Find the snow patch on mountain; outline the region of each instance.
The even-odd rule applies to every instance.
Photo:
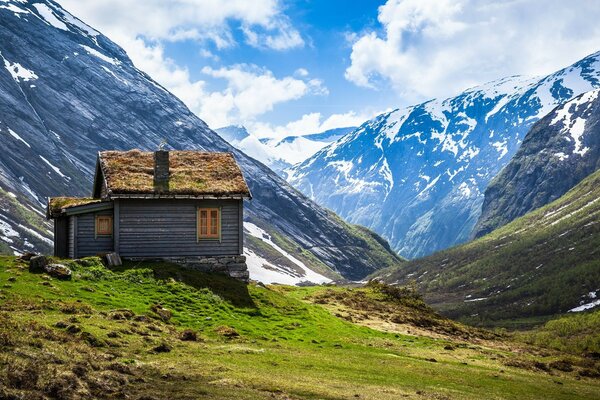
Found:
[[[8,131],[11,136],[17,140],[21,141],[23,143],[28,147],[31,148],[31,145],[27,142],[19,135],[10,128],[7,128]]]
[[[566,68],[544,77],[511,76],[468,89],[452,98],[431,100],[420,104],[382,114],[366,122],[354,131],[316,153],[308,159],[290,169],[288,181],[319,203],[332,209],[350,222],[364,225],[376,231],[390,241],[394,249],[408,258],[422,256],[468,240],[481,210],[484,191],[490,181],[511,159],[531,126],[555,107],[585,92],[600,87],[600,53],[595,53]],[[585,147],[579,139],[584,122],[575,120],[565,125],[575,146],[575,154],[585,153]]]
[[[50,8],[45,4],[38,3],[34,3],[33,5],[46,22],[51,25],[58,29],[67,31],[69,30],[65,23],[57,18],[57,17]]]
[[[248,248],[244,249],[250,274],[250,278],[256,280],[266,283],[272,283],[295,284],[302,282],[323,283],[330,282],[330,279],[313,271],[302,262],[274,243],[270,235],[261,228],[251,222],[244,221],[244,230],[249,234],[259,239],[270,246],[284,257],[300,268],[299,271],[295,269],[294,270],[277,265],[264,259]]]
[[[593,90],[582,95],[566,103],[557,109],[555,116],[550,123],[550,125],[555,125],[560,122],[563,127],[561,133],[566,134],[565,139],[569,140],[573,140],[575,146],[573,153],[582,156],[590,149],[583,146],[581,140],[585,127],[587,112],[590,108],[600,92],[600,90]],[[573,119],[575,113],[579,115]]]
[[[87,53],[100,59],[106,62],[116,66],[122,64],[119,60],[109,57],[102,53],[86,45],[82,44],[79,45],[87,52]]]
[[[41,155],[38,156],[55,172],[59,175],[64,178],[68,178],[67,177],[66,175],[62,173],[60,169],[54,165],[44,157]]]
[[[0,57],[3,57],[4,61],[4,65],[7,70],[11,75],[17,84],[22,81],[25,82],[38,79],[38,76],[33,71],[28,69],[24,67],[20,64],[16,62],[11,62],[4,57],[0,51]]]

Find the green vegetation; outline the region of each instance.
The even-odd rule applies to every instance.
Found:
[[[13,257],[0,257],[0,398],[54,398],[211,399],[394,399],[401,398],[430,399],[509,398],[520,399],[583,399],[595,397],[600,390],[599,362],[574,356],[566,369],[561,353],[549,350],[541,351],[503,336],[457,324],[436,314],[409,288],[395,288],[375,283],[363,288],[321,287],[298,288],[283,286],[245,285],[222,276],[207,275],[162,263],[128,264],[116,270],[107,270],[96,258],[64,262],[74,271],[72,280],[60,281],[41,274],[30,274],[25,263]],[[413,328],[416,334],[402,333]]]
[[[83,197],[79,198],[73,197],[54,197],[50,198],[49,205],[49,210],[50,214],[54,216],[58,216],[62,213],[64,209],[77,206],[90,204],[97,203],[102,201],[102,199],[87,198]]]
[[[600,222],[600,170],[587,178],[559,199],[512,222],[475,241],[443,251],[422,259],[411,261],[398,268],[376,273],[388,282],[406,282],[415,278],[420,291],[424,293],[427,301],[446,315],[471,324],[516,328],[536,325],[581,304],[588,292],[600,289]]]
[[[594,311],[567,315],[554,320],[549,321],[543,326],[536,330],[517,334],[517,337],[526,342],[534,345],[546,347],[578,355],[584,354],[600,356],[600,311]]]

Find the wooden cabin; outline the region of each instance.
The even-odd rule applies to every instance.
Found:
[[[132,150],[128,151],[103,151],[98,154],[92,197],[87,198],[58,197],[49,199],[47,216],[54,220],[54,256],[66,258],[77,258],[115,252],[125,259],[166,259],[184,263],[209,264],[245,264],[243,254],[243,201],[252,197],[239,166],[231,153],[188,151],[165,151],[147,152]]]

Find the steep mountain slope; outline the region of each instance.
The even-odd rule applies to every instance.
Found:
[[[525,138],[522,145],[510,162],[490,184],[486,190],[481,216],[474,230],[474,236],[479,237],[534,209],[549,203],[562,195],[591,173],[600,168],[600,89],[583,94],[560,106],[535,124]]]
[[[564,69],[543,78],[510,77],[470,89],[453,98],[431,101],[383,114],[365,123],[355,131],[317,153],[293,169],[289,181],[311,198],[338,213],[347,220],[370,227],[385,237],[400,254],[410,258],[422,256],[467,240],[480,214],[484,191],[490,181],[511,158],[532,124],[552,110],[556,105],[600,85],[600,53],[596,53]]]
[[[381,276],[388,282],[405,282],[415,280],[429,302],[449,316],[460,318],[472,323],[495,324],[510,320],[520,322],[519,318],[539,318],[569,311],[578,311],[600,305],[600,301],[595,300],[600,291],[600,171],[596,171],[554,202],[527,214],[475,241],[443,251],[422,259],[412,261],[393,271],[382,271]]]
[[[249,133],[245,127],[232,125],[214,130],[233,146],[250,156],[262,162],[280,175],[286,177],[286,170],[294,165],[307,159],[324,147],[334,142],[355,129],[354,127],[346,128],[337,128],[314,134],[310,134],[302,136],[288,136],[281,140],[265,138],[260,139]]]
[[[248,220],[273,236],[273,242],[308,266],[334,274],[334,270],[349,278],[359,278],[379,268],[398,262],[398,257],[370,235],[344,223],[336,216],[307,199],[264,165],[232,147],[211,130],[178,99],[133,65],[123,50],[104,36],[75,18],[53,1],[0,0],[0,135],[3,145],[0,161],[0,202],[13,205],[0,210],[0,237],[4,250],[22,251],[34,248],[39,251],[49,251],[50,233],[41,221],[45,198],[61,194],[89,195],[97,151],[105,149],[155,149],[164,138],[173,149],[200,149],[232,152],[244,171],[254,199],[246,204]],[[266,249],[255,249],[256,253],[268,256]],[[21,203],[18,211],[15,203]]]

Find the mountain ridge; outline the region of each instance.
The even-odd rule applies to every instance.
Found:
[[[533,126],[515,155],[503,170],[494,178],[486,189],[481,215],[473,232],[473,237],[479,237],[523,215],[560,197],[587,176],[600,168],[600,90],[596,89],[582,94],[556,108]]]
[[[103,35],[79,21],[53,1],[36,2],[6,1],[0,11],[0,135],[5,143],[5,151],[0,154],[0,202],[4,204],[20,203],[21,209],[14,205],[0,210],[0,240],[5,251],[50,251],[51,227],[43,218],[46,197],[58,195],[89,195],[97,151],[103,149],[128,150],[134,148],[153,150],[166,138],[169,148],[207,150],[232,152],[243,170],[254,197],[246,206],[246,218],[278,238],[279,244],[308,266],[332,271],[354,279],[401,260],[366,235],[358,235],[354,229],[308,199],[265,166],[226,143],[178,99],[133,65],[123,50]]]
[[[558,199],[518,218],[478,239],[405,264],[398,268],[378,272],[374,275],[388,283],[401,284],[414,280],[428,303],[446,315],[472,324],[483,325],[505,325],[513,328],[531,325],[557,314],[586,310],[580,306],[592,303],[588,308],[600,305],[595,299],[600,290],[600,171],[595,171]]]
[[[387,239],[396,251],[408,258],[423,256],[468,240],[479,217],[485,189],[491,180],[516,152],[531,125],[561,103],[579,94],[600,86],[600,53],[595,53],[569,66],[542,78],[507,77],[472,88],[454,97],[442,100],[430,100],[420,104],[382,114],[363,124],[358,129],[318,152],[311,158],[292,168],[288,180],[309,197],[338,213],[348,221],[369,227]]]

